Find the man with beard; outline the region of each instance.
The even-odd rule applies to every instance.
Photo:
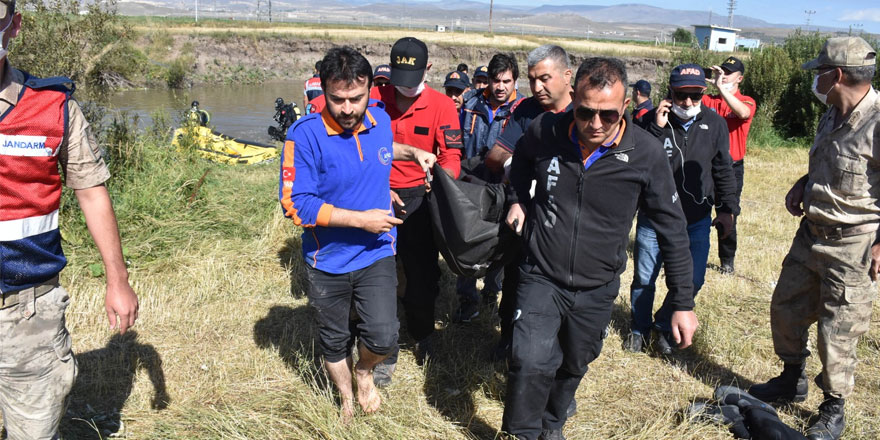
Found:
[[[365,413],[378,411],[382,399],[373,384],[372,369],[396,349],[399,324],[396,311],[395,227],[403,222],[393,214],[389,183],[392,160],[412,160],[421,170],[428,170],[436,159],[430,152],[393,144],[390,118],[379,103],[369,98],[373,72],[369,63],[360,53],[350,47],[332,48],[322,61],[321,82],[326,99],[326,107],[321,113],[304,116],[289,129],[282,153],[280,199],[284,214],[303,228],[302,247],[309,283],[309,302],[316,312],[318,324],[318,341],[323,353],[325,369],[341,395],[343,420],[350,420],[353,414],[352,367],[357,384],[357,400]],[[355,335],[358,339],[359,361],[353,365],[351,353]],[[348,327],[353,306],[359,318],[354,329]]]

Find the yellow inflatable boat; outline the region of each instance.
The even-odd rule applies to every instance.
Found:
[[[231,164],[255,164],[274,160],[279,154],[279,149],[275,146],[258,142],[233,138],[212,130],[208,127],[202,126],[186,126],[174,130],[172,145],[180,150],[188,145],[192,145],[201,157],[217,162]]]

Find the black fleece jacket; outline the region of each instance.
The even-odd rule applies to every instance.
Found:
[[[729,151],[729,135],[726,121],[714,112],[705,109],[696,116],[695,120],[686,131],[680,120],[670,113],[668,123],[662,128],[655,123],[656,108],[646,114],[642,120],[645,129],[660,141],[667,153],[688,224],[694,223],[710,215],[713,205],[720,212],[739,214],[739,208],[735,193],[736,183]]]
[[[517,143],[512,162],[510,177],[512,188],[509,201],[521,203],[527,210],[525,236],[526,262],[535,265],[541,273],[563,288],[579,290],[597,287],[612,281],[624,271],[627,258],[626,250],[633,219],[637,209],[646,214],[657,231],[659,244],[664,257],[669,294],[666,300],[675,310],[693,310],[692,264],[685,220],[666,155],[657,139],[635,125],[627,114],[625,131],[617,147],[608,151],[585,170],[578,147],[569,136],[574,112],[569,111],[561,114],[544,113],[531,123],[526,133]],[[532,179],[537,180],[534,199],[529,196]]]

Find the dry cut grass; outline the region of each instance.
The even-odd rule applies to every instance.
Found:
[[[321,27],[294,25],[233,26],[225,27],[217,23],[216,26],[207,26],[175,25],[167,26],[138,24],[132,27],[136,30],[150,33],[161,29],[173,34],[196,35],[266,35],[318,39],[346,42],[369,41],[391,43],[403,37],[414,37],[428,43],[450,46],[475,47],[485,47],[502,50],[530,50],[544,44],[558,44],[569,50],[599,55],[624,56],[638,56],[654,58],[671,58],[671,51],[666,48],[627,43],[532,35],[490,34],[477,32],[465,33],[443,33],[395,28],[384,29],[347,27]]]
[[[64,429],[69,438],[106,438],[112,431],[133,439],[492,439],[500,428],[506,382],[503,365],[490,365],[486,356],[499,331],[486,314],[467,326],[448,323],[455,305],[453,277],[445,271],[438,311],[438,356],[425,367],[416,366],[406,336],[393,386],[381,392],[385,403],[378,415],[358,415],[350,427],[340,426],[336,398],[315,362],[313,317],[305,299],[297,228],[280,215],[276,199],[277,164],[247,168],[216,167],[197,194],[206,217],[156,259],[133,262],[131,278],[141,301],[141,317],[131,334],[121,337],[109,331],[104,317],[102,280],[91,276],[85,266],[96,257],[88,246],[67,246],[72,261],[62,277],[73,298],[68,317],[81,369]],[[769,329],[769,300],[779,267],[798,223],[782,208],[783,193],[806,169],[805,150],[753,150],[749,152],[740,229],[740,249],[735,277],[710,271],[696,307],[701,324],[694,347],[669,360],[621,350],[621,337],[628,329],[628,288],[632,269],[626,271],[603,353],[592,365],[577,393],[578,412],[565,427],[569,439],[730,439],[724,428],[681,422],[681,410],[693,401],[709,398],[716,384],[748,385],[775,375],[782,366],[773,353]],[[860,343],[856,391],[848,403],[846,439],[871,439],[880,436],[880,411],[875,394],[880,386],[880,330],[875,326]],[[180,211],[137,231],[124,228],[132,218],[120,217],[129,249],[155,242],[154,253],[171,228],[189,227],[173,219],[188,208],[168,207]],[[822,397],[814,387],[807,402],[782,409],[782,419],[795,426],[804,427]],[[815,375],[821,366],[815,356],[808,361],[808,374]],[[233,224],[223,234],[207,233],[215,224]],[[163,199],[175,199],[176,194],[157,194]],[[659,297],[666,292],[660,279]]]

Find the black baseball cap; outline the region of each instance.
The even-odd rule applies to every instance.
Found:
[[[645,80],[640,80],[635,83],[629,86],[638,91],[645,96],[650,96],[651,90],[652,88],[649,82]]]
[[[696,64],[684,64],[675,67],[670,74],[669,86],[673,88],[698,87],[704,89],[706,88],[705,75],[703,68]]]
[[[453,71],[446,75],[445,81],[442,87],[452,87],[464,90],[468,88],[470,84],[469,78],[465,73],[457,71]]]
[[[425,43],[413,37],[404,37],[396,42],[392,47],[390,58],[391,76],[390,81],[394,86],[409,87],[416,87],[422,82],[427,65],[428,53]]]
[[[487,78],[489,77],[488,73],[488,69],[487,66],[483,65],[478,67],[477,67],[474,74],[474,78],[481,77]]]
[[[735,57],[731,56],[726,59],[720,66],[727,74],[731,73],[736,72],[744,73],[744,65],[741,60]]]

